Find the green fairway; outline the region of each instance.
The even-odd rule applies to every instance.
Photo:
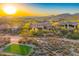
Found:
[[[6,49],[5,47],[4,52],[12,53],[20,55],[27,55],[32,52],[33,48],[32,50],[32,47],[24,45],[14,44],[9,45]]]

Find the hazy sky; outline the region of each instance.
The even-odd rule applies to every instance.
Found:
[[[21,3],[23,4],[20,3],[18,4],[8,4],[8,5],[12,5],[16,7],[17,11],[15,15],[18,16],[41,16],[54,15],[65,13],[73,13],[71,14],[75,13],[79,13],[79,3],[30,3],[26,4],[28,3],[25,4]],[[5,6],[7,4],[0,4],[1,7],[0,6],[1,11],[0,9],[0,15],[8,15],[6,14],[5,14],[1,8],[3,7],[1,6]]]

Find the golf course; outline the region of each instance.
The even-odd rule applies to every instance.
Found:
[[[4,52],[16,54],[21,55],[29,55],[33,50],[33,48],[29,46],[25,45],[13,44],[12,44],[8,46],[4,49]]]

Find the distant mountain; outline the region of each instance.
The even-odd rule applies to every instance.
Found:
[[[54,17],[51,18],[54,20],[79,20],[79,13],[74,14],[70,14],[66,13],[67,14],[61,14],[57,15]]]
[[[59,14],[61,15],[57,15],[55,18],[55,19],[60,20],[71,20],[72,19],[73,21],[73,16],[70,14]]]
[[[15,20],[21,19],[19,20],[23,19],[21,20],[27,20],[25,21],[30,20],[40,20],[38,21],[47,20],[57,20],[55,21],[62,20],[78,20],[79,18],[79,13],[71,14],[66,13],[64,14],[55,15],[45,16],[0,16],[0,19],[17,19]]]
[[[79,16],[79,13],[75,13],[77,14],[72,14],[75,16]]]
[[[73,14],[73,17],[77,20],[79,20],[79,13],[75,13],[77,14]]]

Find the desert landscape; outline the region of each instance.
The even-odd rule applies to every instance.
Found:
[[[79,19],[79,14],[61,14],[56,16],[50,15],[52,16],[38,17],[16,17],[10,16],[12,17],[8,16],[0,17],[0,55],[6,55],[4,56],[11,55],[23,55],[38,56],[63,56],[61,55],[68,56],[66,55],[71,56],[78,56],[79,54],[79,39],[78,41],[79,37],[79,21],[76,19]],[[23,47],[25,48],[21,50],[22,49],[18,46],[20,45],[24,46],[28,47],[27,46],[31,48],[27,48]],[[28,49],[29,51],[27,54]],[[18,47],[20,48],[17,48]]]
[[[42,4],[38,3],[40,4],[0,4],[1,9],[2,8],[0,12],[0,56],[79,56],[79,17],[78,6],[79,8],[78,4],[51,4],[53,3],[49,4]],[[54,10],[55,9],[57,10]]]

